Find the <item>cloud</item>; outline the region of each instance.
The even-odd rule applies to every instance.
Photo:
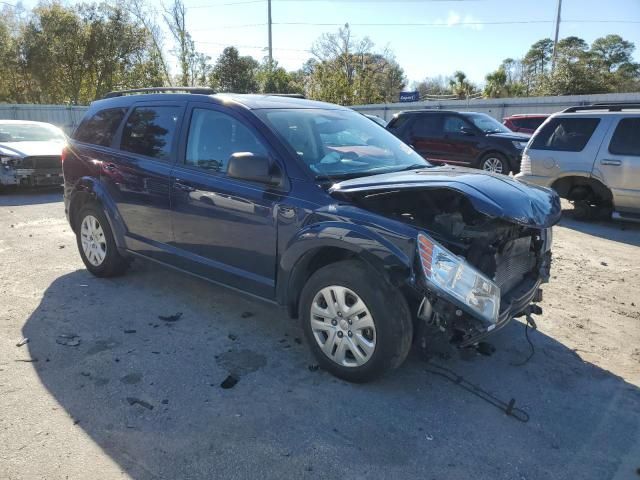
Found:
[[[438,23],[442,23],[447,25],[448,27],[461,26],[464,28],[466,28],[478,31],[483,29],[483,26],[478,19],[467,13],[464,17],[459,13],[455,11],[451,10],[445,22],[440,20]]]

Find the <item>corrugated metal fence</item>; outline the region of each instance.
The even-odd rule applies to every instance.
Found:
[[[88,107],[84,106],[46,105],[24,104],[0,104],[0,119],[29,120],[47,122],[62,128],[68,134],[77,126]]]
[[[585,105],[593,103],[616,102],[631,102],[640,103],[640,92],[634,93],[585,95],[546,97],[510,98],[471,100],[431,101],[404,103],[362,105],[351,107],[363,113],[375,114],[387,120],[391,118],[394,113],[405,110],[430,109],[443,109],[484,112],[499,120],[506,116],[515,114],[536,113],[553,113],[572,106]],[[84,106],[0,104],[0,119],[16,119],[42,121],[54,124],[69,133],[77,126],[88,107]]]
[[[629,102],[640,103],[640,92],[634,93],[585,95],[544,97],[528,97],[470,100],[424,101],[420,102],[362,105],[351,107],[363,113],[378,115],[388,121],[395,113],[408,110],[429,109],[443,109],[463,111],[473,111],[486,113],[501,121],[504,117],[515,114],[540,113],[552,113],[560,111],[571,106],[589,105],[593,103],[620,102]]]

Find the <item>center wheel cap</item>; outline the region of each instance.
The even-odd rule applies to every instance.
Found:
[[[341,329],[346,331],[347,329],[348,331],[348,322],[346,320],[342,319],[339,323]]]

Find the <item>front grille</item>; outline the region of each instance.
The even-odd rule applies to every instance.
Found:
[[[27,169],[50,169],[61,168],[61,156],[31,156],[29,157],[25,157],[20,163],[20,168]]]
[[[502,252],[496,254],[496,269],[494,279],[495,283],[500,287],[502,294],[509,292],[514,287],[521,282],[526,274],[532,271],[536,263],[535,253],[531,251],[531,237],[524,237],[512,241],[506,244]]]

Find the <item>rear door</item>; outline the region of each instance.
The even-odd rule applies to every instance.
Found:
[[[407,129],[405,142],[409,144],[423,157],[437,162],[445,155],[446,149],[442,131],[442,115],[436,114],[421,114],[414,117]]]
[[[118,135],[119,151],[115,152],[103,162],[101,176],[109,186],[119,212],[125,226],[127,247],[134,251],[166,261],[170,258],[167,252],[169,244],[173,239],[173,235],[170,217],[170,173],[176,158],[178,132],[186,102],[160,102],[138,102],[131,107]]]
[[[640,213],[640,115],[638,116],[627,116],[616,118],[611,127],[594,165],[594,176],[598,178],[611,190],[616,210]]]

